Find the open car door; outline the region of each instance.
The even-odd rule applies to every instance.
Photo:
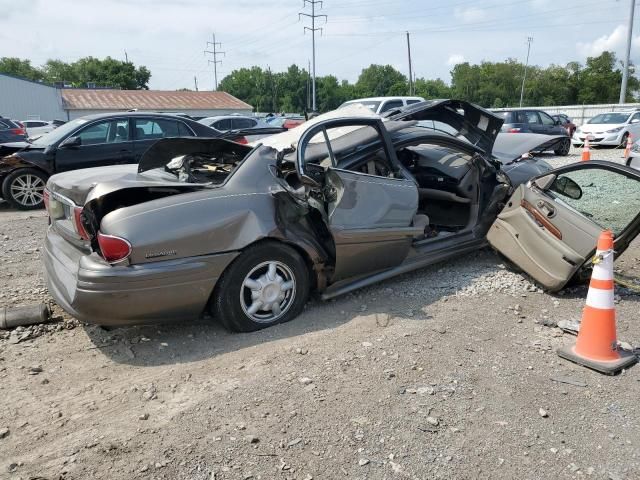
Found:
[[[304,132],[299,141],[296,156],[297,172],[306,188],[307,201],[310,207],[319,211],[331,235],[335,249],[335,268],[331,279],[332,283],[345,279],[368,274],[397,266],[404,260],[409,252],[414,237],[424,233],[424,224],[414,225],[418,204],[418,193],[416,185],[409,175],[405,175],[397,160],[386,129],[378,118],[342,118],[328,120],[314,125]]]
[[[492,246],[550,291],[560,290],[577,273],[590,265],[590,261],[595,252],[598,236],[603,229],[610,229],[615,235],[615,254],[620,255],[640,231],[640,172],[616,163],[600,161],[592,161],[573,164],[551,171],[518,187],[488,232],[487,239]]]

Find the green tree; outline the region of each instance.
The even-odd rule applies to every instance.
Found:
[[[359,97],[371,97],[403,94],[406,95],[408,91],[408,86],[407,79],[403,74],[396,70],[390,65],[371,65],[363,69],[355,85],[355,91]]]
[[[434,80],[421,78],[417,78],[414,85],[415,94],[426,99],[440,99],[449,98],[451,95],[451,88],[440,78]]]
[[[38,81],[43,79],[43,75],[41,71],[31,65],[30,60],[13,57],[2,57],[0,60],[0,73],[26,78],[32,80]]]

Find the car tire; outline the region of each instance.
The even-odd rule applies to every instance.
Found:
[[[44,196],[43,192],[48,178],[46,174],[39,170],[31,168],[22,168],[12,171],[4,180],[2,186],[2,194],[4,199],[17,209],[26,210],[38,209],[44,207]]]
[[[559,149],[554,150],[554,153],[559,156],[566,156],[570,153],[571,144],[570,140],[567,138],[568,139],[564,139]]]
[[[214,291],[211,314],[228,329],[235,332],[253,332],[274,325],[290,321],[301,313],[307,300],[310,286],[309,272],[305,261],[296,250],[280,242],[266,241],[250,247],[240,254],[222,275]]]

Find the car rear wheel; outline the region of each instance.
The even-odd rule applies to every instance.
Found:
[[[571,142],[569,138],[567,138],[562,141],[561,146],[557,149],[553,150],[555,154],[561,156],[567,156],[569,153],[571,145]]]
[[[292,320],[301,312],[307,300],[309,288],[309,274],[305,261],[293,248],[278,242],[264,242],[251,247],[237,257],[220,279],[214,293],[212,309],[212,313],[227,329],[238,332],[250,332]]]
[[[24,168],[13,171],[6,177],[2,185],[2,190],[3,198],[16,208],[24,210],[38,209],[44,207],[44,189],[46,184],[47,178],[46,174],[36,169]]]

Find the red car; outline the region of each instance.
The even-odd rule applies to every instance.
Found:
[[[560,125],[565,128],[569,137],[572,137],[577,127],[572,121],[566,114],[557,114],[552,116],[553,119],[560,122]]]

